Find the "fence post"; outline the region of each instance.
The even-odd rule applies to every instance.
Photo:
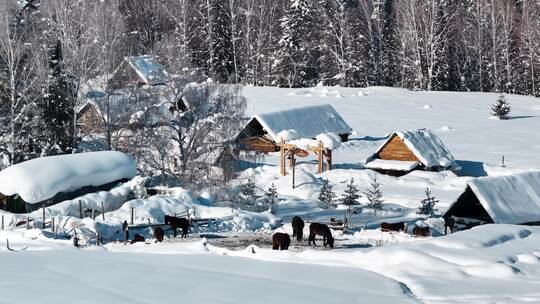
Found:
[[[54,236],[55,240],[57,238],[55,226],[55,218],[53,217],[51,221],[52,228],[53,234],[54,232]]]
[[[30,228],[30,218],[28,217],[26,217],[27,230],[31,229]]]
[[[79,204],[80,218],[82,219],[85,217],[83,217],[82,202],[83,201],[79,200]]]
[[[135,224],[134,223],[134,207],[131,207],[131,225]]]
[[[46,225],[45,220],[46,222],[45,213],[45,206],[43,203],[42,208],[42,229],[44,230]]]
[[[92,210],[92,220],[96,221],[95,220],[96,215],[95,217],[95,211],[97,210],[93,209]]]
[[[2,215],[1,218],[1,230],[4,230],[4,215]]]
[[[102,200],[101,205],[102,213],[102,217],[103,221],[105,221],[105,217],[104,204]]]

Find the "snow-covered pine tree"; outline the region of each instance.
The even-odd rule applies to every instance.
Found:
[[[315,7],[315,1],[309,0],[293,0],[289,8],[281,20],[282,36],[279,42],[279,48],[276,55],[276,76],[280,85],[292,87],[307,87],[315,85],[319,81],[321,45],[319,29],[320,23]]]
[[[214,80],[223,83],[234,82],[235,72],[235,61],[233,43],[233,34],[231,30],[231,17],[228,12],[227,1],[217,0],[209,0],[208,2],[210,6],[210,20],[209,20],[211,29],[210,36],[211,34],[210,41],[212,52],[209,59],[209,64]]]
[[[367,199],[369,203],[368,203],[367,207],[373,209],[375,216],[378,212],[383,210],[383,203],[384,201],[382,192],[380,188],[381,184],[378,182],[376,178],[374,178],[370,184],[370,188],[365,191],[364,194]]]
[[[333,190],[333,186],[329,183],[328,179],[324,179],[322,184],[319,196],[319,200],[321,203],[321,207],[324,209],[328,209],[333,206],[333,203],[336,198],[336,194]]]
[[[353,212],[353,205],[359,204],[358,199],[362,196],[358,194],[359,190],[355,184],[354,179],[355,178],[351,178],[345,189],[341,200],[344,205],[348,206],[348,212],[351,213]]]
[[[256,187],[255,183],[251,180],[248,180],[248,182],[242,186],[241,190],[242,194],[243,195],[247,197],[250,196],[255,196],[255,191]]]
[[[507,119],[510,112],[511,111],[509,103],[507,102],[505,97],[504,94],[500,94],[496,102],[492,107],[492,110],[491,115],[500,119]]]
[[[70,81],[64,71],[62,45],[61,41],[57,41],[53,46],[49,48],[49,81],[48,91],[45,95],[41,113],[41,118],[43,123],[42,130],[43,139],[42,148],[42,154],[48,155],[69,153],[73,147],[72,124],[74,112],[74,108],[75,97],[73,93],[73,88],[74,84]]]
[[[416,213],[420,215],[424,215],[430,217],[434,217],[437,210],[434,206],[439,202],[435,197],[431,196],[431,190],[427,187],[425,193],[426,194],[426,198],[421,201],[421,205],[416,212]]]
[[[270,210],[272,214],[276,214],[278,201],[278,196],[277,189],[274,183],[271,184],[271,185],[265,193],[265,199],[266,203],[270,205]]]

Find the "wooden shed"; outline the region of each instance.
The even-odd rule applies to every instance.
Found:
[[[133,178],[136,173],[136,163],[130,156],[120,152],[102,151],[85,153],[51,156],[34,159],[10,166],[0,172],[0,208],[10,212],[19,213],[30,212],[44,206],[49,206],[63,201],[72,199],[90,193],[109,190],[121,182]]]
[[[540,225],[540,172],[528,172],[505,176],[477,178],[469,182],[465,190],[443,216],[447,222],[455,223],[457,229],[462,229],[485,223],[509,224]]]
[[[352,129],[337,112],[331,105],[322,105],[318,106],[311,106],[255,115],[248,122],[245,126],[239,133],[236,138],[238,148],[242,150],[255,151],[266,153],[279,151],[277,144],[281,141],[283,132],[294,133],[297,138],[315,139],[319,134],[332,133],[338,135],[343,143],[347,141]]]
[[[135,56],[126,57],[124,61],[115,72],[111,80],[111,86],[116,89],[125,88],[131,85],[141,86],[146,85],[154,86],[168,84],[171,80],[171,78],[167,72],[155,56],[147,55]]]
[[[365,167],[392,175],[403,175],[411,171],[416,169],[432,171],[459,170],[460,168],[451,153],[439,137],[430,130],[426,129],[420,129],[416,130],[409,130],[397,131],[391,134],[385,142],[380,146],[376,152],[367,159]]]

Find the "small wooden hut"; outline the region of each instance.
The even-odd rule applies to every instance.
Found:
[[[500,224],[509,224],[540,225],[540,172],[527,172],[507,176],[487,177],[478,178],[469,182],[465,190],[443,216],[447,222],[451,222],[455,223],[457,229],[462,229],[481,224],[493,223]]]
[[[386,174],[400,176],[408,173],[413,170],[417,169],[431,171],[459,170],[460,168],[452,155],[441,139],[430,130],[426,129],[420,129],[416,130],[409,130],[397,131],[391,134],[385,143],[372,155],[366,160],[366,167]]]
[[[122,64],[118,68],[115,72],[111,80],[111,86],[116,89],[125,88],[131,85],[141,86],[146,85],[154,86],[168,84],[171,80],[171,78],[167,72],[155,56],[144,55],[142,56],[134,56],[126,57]]]
[[[297,138],[315,139],[318,135],[326,133],[333,133],[339,135],[342,142],[347,141],[352,129],[343,119],[332,106],[328,105],[311,106],[257,115],[251,118],[236,138],[237,145],[239,149],[249,151],[256,151],[264,153],[275,152],[279,151],[278,145],[282,139],[289,140],[279,135],[287,131],[294,132]]]
[[[136,171],[136,165],[134,160],[125,153],[110,151],[83,153],[51,156],[34,159],[10,166],[0,172],[0,208],[10,212],[19,213],[29,212],[45,206],[49,206],[90,193],[109,190],[119,183],[135,177]]]

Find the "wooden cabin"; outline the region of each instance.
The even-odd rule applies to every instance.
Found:
[[[9,212],[18,213],[30,212],[42,207],[46,207],[90,193],[109,190],[117,185],[134,177],[136,173],[136,165],[134,160],[125,153],[110,151],[60,155],[37,158],[14,165],[0,171],[0,208]]]
[[[138,86],[151,85],[149,86],[164,85],[170,82],[171,78],[165,69],[158,61],[156,57],[148,55],[142,56],[134,56],[126,57],[124,61],[115,72],[110,82],[111,88],[118,89],[125,88],[133,85]]]
[[[333,133],[339,135],[342,142],[346,142],[353,129],[344,120],[331,105],[322,105],[318,106],[311,106],[286,110],[263,114],[256,115],[250,119],[243,129],[239,133],[236,138],[237,147],[241,150],[250,151],[255,151],[263,153],[276,152],[280,150],[277,145],[282,139],[280,135],[285,131],[293,131],[298,138],[315,139],[318,135],[326,133]]]
[[[366,164],[366,168],[372,169],[389,175],[400,176],[408,173],[414,170],[441,171],[448,170],[458,170],[460,169],[452,154],[444,144],[441,139],[430,130],[426,129],[420,129],[416,130],[411,130],[397,131],[391,134],[387,140],[380,146],[376,152],[367,159]]]
[[[450,222],[454,223],[454,230],[460,230],[487,223],[506,224],[540,225],[540,172],[527,172],[507,176],[487,177],[478,178],[469,182],[465,190],[443,216],[446,222]]]

